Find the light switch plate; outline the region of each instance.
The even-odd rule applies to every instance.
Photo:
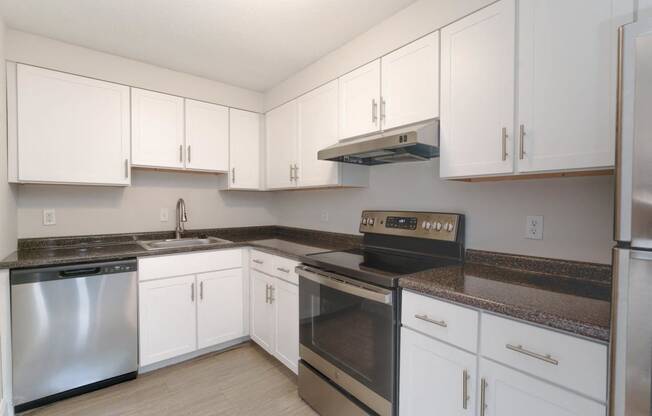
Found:
[[[44,209],[43,212],[43,225],[47,226],[56,225],[56,216],[55,209]]]
[[[541,240],[543,239],[543,224],[544,216],[526,216],[526,238],[530,239]]]
[[[329,220],[329,212],[325,210],[321,212],[321,217],[320,217],[322,222],[328,222]]]
[[[168,208],[161,208],[160,211],[160,221],[163,222],[167,222],[169,219],[169,213]]]

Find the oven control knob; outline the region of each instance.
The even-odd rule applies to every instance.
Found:
[[[362,225],[367,225],[367,219],[366,217],[362,219]]]
[[[433,225],[433,229],[436,231],[441,231],[442,227],[442,224],[439,222],[435,222]]]
[[[374,218],[369,218],[368,220],[368,224],[369,226],[373,226],[375,221],[374,222]]]
[[[445,226],[445,230],[448,232],[452,232],[454,227],[452,223],[446,223]]]
[[[431,228],[432,224],[430,222],[426,222],[425,225],[425,229],[428,230]]]

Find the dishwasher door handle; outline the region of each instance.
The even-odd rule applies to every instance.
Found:
[[[94,268],[85,268],[69,270],[60,271],[59,276],[64,278],[71,277],[80,277],[97,275],[101,273],[102,270],[99,266]]]

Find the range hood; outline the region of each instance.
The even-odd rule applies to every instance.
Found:
[[[425,123],[395,129],[357,138],[343,140],[318,152],[318,159],[363,165],[373,165],[404,162],[422,161],[439,156],[439,120],[432,120]]]

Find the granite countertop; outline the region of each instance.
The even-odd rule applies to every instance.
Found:
[[[254,247],[263,251],[281,255],[300,261],[302,257],[308,254],[357,246],[361,241],[359,236],[298,229],[287,227],[264,226],[205,230],[189,230],[182,237],[218,237],[232,242],[200,246],[152,250],[147,250],[139,245],[138,241],[174,238],[174,232],[103,235],[21,240],[18,250],[0,262],[0,268],[7,268],[11,269],[39,267],[62,264],[96,262],[148,256],[153,256],[198,251],[224,249],[242,247]]]
[[[610,320],[611,266],[467,250],[465,264],[432,269],[402,277],[399,281],[401,288],[409,290],[572,333],[605,342],[609,340]],[[145,250],[137,241],[173,238],[174,232],[160,232],[133,234],[120,234],[19,240],[19,250],[0,262],[0,268],[27,268],[63,264],[116,260],[129,258],[241,247],[249,247],[301,261],[309,254],[334,250],[342,250],[359,246],[363,242],[360,236],[277,226],[261,226],[187,231],[183,237],[202,237],[213,236],[231,241],[231,243],[160,250]]]
[[[504,255],[468,250],[466,262],[462,264],[424,271],[401,278],[399,284],[402,288],[443,299],[572,333],[603,342],[609,342],[611,305],[610,266],[543,259]],[[524,268],[518,259],[533,263]]]

